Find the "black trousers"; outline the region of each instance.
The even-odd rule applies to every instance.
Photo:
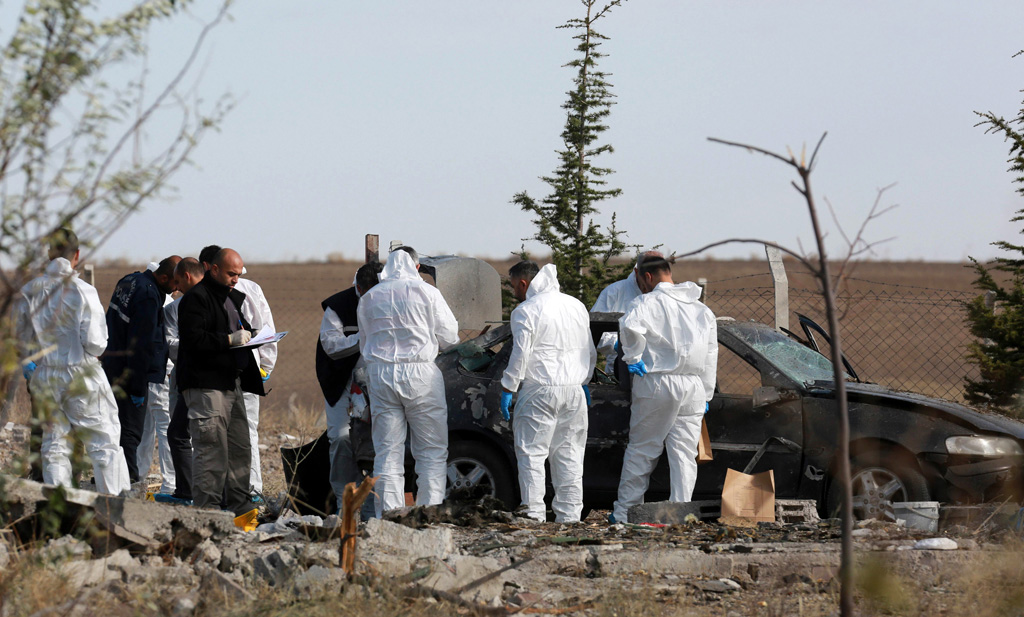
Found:
[[[176,403],[172,412],[167,435],[169,447],[175,474],[175,487],[174,497],[189,500],[193,499],[192,490],[192,447],[189,426],[188,409],[183,396],[178,392],[176,398]]]
[[[135,483],[144,478],[140,477],[140,471],[138,467],[137,453],[141,441],[147,409],[144,403],[141,409],[134,404],[126,394],[125,398],[115,397],[118,409],[118,416],[121,428],[120,443],[126,460],[131,483]]]

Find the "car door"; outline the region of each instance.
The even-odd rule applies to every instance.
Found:
[[[742,472],[760,447],[771,437],[781,437],[798,446],[803,444],[803,422],[800,398],[793,392],[767,404],[765,396],[754,396],[767,383],[761,372],[770,369],[748,348],[730,341],[741,353],[724,344],[720,336],[718,376],[716,391],[705,417],[707,422],[714,460],[699,467],[693,499],[720,499],[728,468]],[[796,497],[803,455],[799,447],[796,451],[777,443],[771,443],[752,472],[757,473],[771,469],[774,473],[777,496],[783,498]]]
[[[609,508],[616,498],[624,453],[628,440],[630,416],[630,393],[622,389],[616,384],[607,384],[592,382],[590,386],[592,395],[592,404],[588,411],[589,423],[583,477],[586,505],[597,508]]]

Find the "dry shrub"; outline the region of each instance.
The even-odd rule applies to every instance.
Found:
[[[865,604],[872,614],[918,614],[916,593],[906,581],[884,561],[874,556],[868,556],[860,564],[855,575],[855,584]]]
[[[22,556],[13,559],[9,566],[0,572],[0,612],[7,617],[14,617],[22,615],[32,615],[46,608],[61,605],[73,599],[76,591],[71,588],[66,579],[52,568],[35,560]]]
[[[952,587],[960,594],[961,604],[960,614],[975,617],[1018,617],[1024,614],[1024,542],[1019,538],[1011,538],[1003,542],[1002,550],[987,554],[976,566],[965,569],[962,577],[954,581]]]

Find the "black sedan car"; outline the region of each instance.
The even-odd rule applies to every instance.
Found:
[[[762,444],[775,436],[753,471],[774,470],[777,498],[816,500],[823,515],[838,508],[836,484],[838,420],[832,364],[818,350],[805,320],[806,341],[761,323],[718,319],[720,351],[718,383],[706,417],[715,461],[700,466],[693,499],[720,499],[727,468],[742,470]],[[966,503],[1021,496],[1024,461],[1024,423],[954,403],[856,381],[852,367],[847,364],[854,502],[854,513],[861,518],[880,516],[884,501],[934,501]],[[499,413],[500,380],[512,348],[510,327],[504,324],[439,356],[437,363],[444,372],[449,410],[449,490],[483,490],[515,507],[519,501],[511,428]],[[623,455],[628,439],[630,404],[629,379],[618,380],[598,369],[591,384],[592,398],[584,473],[584,500],[586,508],[610,508],[616,496]],[[668,464],[663,455],[651,479],[647,502],[668,499]],[[602,333],[616,331],[618,314],[592,314],[592,330],[596,341]]]

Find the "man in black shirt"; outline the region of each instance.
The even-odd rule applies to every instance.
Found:
[[[250,442],[242,391],[265,395],[258,366],[250,348],[244,346],[251,339],[251,328],[242,315],[240,308],[245,296],[234,288],[243,267],[243,259],[233,249],[222,249],[217,253],[205,278],[182,297],[179,309],[179,348],[178,383],[187,407],[193,450],[193,501],[197,507],[218,507],[222,505],[240,515],[252,509],[249,499]]]

